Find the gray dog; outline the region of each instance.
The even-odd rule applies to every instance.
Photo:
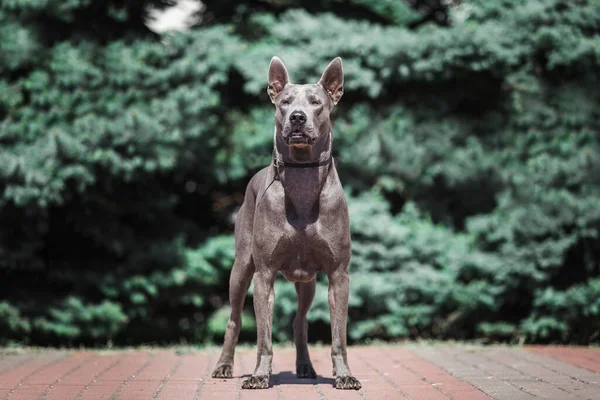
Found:
[[[212,376],[218,378],[231,378],[235,351],[241,324],[241,313],[249,285],[254,277],[254,306],[257,324],[257,364],[253,375],[245,380],[242,387],[246,389],[263,389],[269,386],[273,353],[272,346],[272,319],[274,299],[274,281],[278,271],[295,284],[298,298],[298,307],[293,326],[296,351],[296,373],[298,378],[317,378],[308,354],[307,337],[308,324],[306,317],[314,297],[317,271],[326,271],[329,282],[328,294],[331,320],[333,373],[336,378],[335,387],[339,389],[360,389],[361,383],[351,375],[347,360],[346,338],[349,280],[347,269],[351,253],[348,209],[344,194],[332,157],[332,128],[330,113],[343,94],[343,74],[341,58],[336,58],[326,68],[317,84],[298,85],[290,83],[286,69],[280,58],[272,57],[268,75],[268,94],[276,107],[273,164],[259,171],[250,181],[235,226],[236,255],[230,279],[230,300],[232,311],[227,326],[222,353]]]

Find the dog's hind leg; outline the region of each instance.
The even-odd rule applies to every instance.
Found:
[[[316,374],[311,363],[309,355],[307,342],[308,328],[308,323],[306,318],[315,294],[316,280],[316,276],[313,280],[307,283],[295,283],[298,300],[298,308],[293,325],[296,350],[296,374],[298,378],[316,378]]]
[[[230,277],[229,296],[231,307],[231,314],[226,326],[226,330],[222,352],[212,376],[216,378],[232,378],[233,365],[235,349],[240,332],[242,311],[247,294],[255,269],[251,257],[241,260],[237,256]]]

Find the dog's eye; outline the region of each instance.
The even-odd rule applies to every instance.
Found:
[[[317,106],[321,105],[321,102],[317,100],[313,100],[311,103],[312,105]]]
[[[289,105],[289,101],[287,100],[282,100],[280,104],[283,105]]]

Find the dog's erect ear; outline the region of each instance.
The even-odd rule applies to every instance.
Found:
[[[323,87],[330,97],[334,104],[337,104],[341,98],[343,94],[343,87],[344,79],[342,65],[342,61],[340,57],[337,57],[329,64],[323,73],[320,79],[319,84]]]
[[[267,91],[270,98],[274,104],[276,98],[282,91],[285,85],[289,83],[289,79],[287,70],[283,63],[279,58],[275,56],[272,59],[270,63],[268,77],[268,87]]]

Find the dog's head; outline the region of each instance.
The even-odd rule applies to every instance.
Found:
[[[318,83],[300,85],[289,82],[288,72],[282,61],[277,57],[273,57],[270,64],[268,78],[268,87],[267,91],[271,100],[276,105],[276,133],[287,146],[299,148],[306,147],[311,147],[321,138],[327,137],[331,129],[330,114],[333,108],[343,95],[343,77],[342,60],[338,57],[333,60],[324,71]]]

